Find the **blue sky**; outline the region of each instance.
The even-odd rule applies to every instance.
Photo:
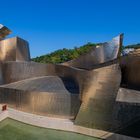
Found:
[[[115,36],[123,32],[125,34],[124,39],[124,45],[136,43],[140,43],[140,0],[0,0],[0,23],[4,24],[10,28],[13,32],[10,36],[19,36],[24,39],[28,41],[30,45],[31,56],[33,57],[48,53],[61,48],[71,48],[82,45],[88,42],[102,42],[110,40]]]

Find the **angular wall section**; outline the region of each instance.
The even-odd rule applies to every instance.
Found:
[[[15,38],[12,38],[0,41],[0,60],[1,62],[6,61],[29,61],[30,59],[30,55],[28,42],[24,40],[17,37],[13,37]]]
[[[125,132],[126,131],[128,130],[126,128],[130,125],[131,125],[136,122],[140,120],[140,91],[128,89],[129,88],[119,88],[119,90],[117,96],[115,105],[114,114],[116,122],[120,127],[120,128],[124,128]],[[134,128],[137,129],[137,128],[138,127]]]
[[[30,61],[30,55],[29,46],[28,42],[18,37],[17,38],[17,42],[16,55],[16,61]]]
[[[108,66],[93,70],[89,72],[89,79],[86,79],[88,80],[84,82],[86,83],[82,100],[83,101],[78,114],[75,121],[75,124],[85,126],[83,127],[88,127],[98,129],[106,130],[110,130],[114,129],[113,123],[114,125],[114,119],[113,112],[114,108],[113,108],[117,94],[120,85],[121,79],[121,74],[120,69],[118,64],[115,64],[113,65]]]
[[[140,90],[140,55],[135,55],[137,56],[132,55],[128,56],[130,55],[123,57],[122,57],[120,61],[121,68],[122,72],[122,81],[121,86],[126,88],[137,89],[135,90]]]

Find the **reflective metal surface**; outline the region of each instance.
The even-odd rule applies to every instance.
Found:
[[[28,61],[30,60],[30,56],[28,42],[23,40],[24,39],[17,38],[19,37],[16,37],[12,38],[0,41],[0,61]]]
[[[139,121],[140,115],[140,91],[130,89],[126,88],[119,88],[118,94],[117,95],[116,102],[114,108],[115,119],[117,122],[117,124],[121,127],[119,128],[124,128],[125,131],[125,128],[127,132],[127,129],[126,128],[130,125],[131,125],[135,122]]]
[[[106,130],[110,131],[114,129],[114,122],[115,120],[113,115],[114,109],[115,101],[120,84],[121,80],[121,72],[118,64],[115,64],[93,70],[90,71],[88,77],[88,78],[85,82],[86,85],[85,85],[83,93],[82,103],[75,121],[75,124],[81,125],[85,127],[88,127],[93,128]]]
[[[127,57],[120,57],[120,48],[122,45],[122,41],[123,35],[121,35],[108,42],[100,45],[93,49],[88,53],[76,59],[59,65],[51,64],[41,64],[30,61],[30,54],[28,44],[26,41],[17,37],[0,41],[0,84],[4,84],[0,86],[0,103],[5,103],[9,106],[13,108],[27,112],[43,115],[62,118],[74,119],[76,125],[77,124],[86,127],[111,131],[114,131],[122,125],[123,123],[122,119],[124,118],[122,111],[130,112],[129,111],[129,106],[119,103],[116,99],[119,88],[121,81],[121,86],[131,87],[139,87],[140,79],[139,73],[140,69],[139,64],[140,60],[138,56],[131,55]],[[135,118],[135,113],[132,114],[131,119]],[[118,61],[120,63],[121,69],[120,69]],[[125,124],[129,119],[127,117]],[[132,110],[131,106],[130,110]]]
[[[133,52],[135,53],[127,56],[122,57],[120,60],[120,64],[122,72],[122,79],[121,86],[126,88],[137,89],[135,90],[140,90],[140,58],[139,51],[137,52]]]
[[[110,129],[109,122],[105,122],[108,116],[111,120],[112,106],[116,96],[117,88],[120,82],[120,74],[119,69],[117,64],[108,64],[102,68],[94,69],[89,71],[67,66],[62,65],[46,64],[42,64],[31,62],[25,62],[26,58],[28,58],[28,52],[26,48],[26,42],[24,46],[24,41],[18,38],[13,38],[7,40],[1,41],[1,54],[2,66],[1,66],[3,82],[5,85],[0,86],[0,103],[5,103],[14,108],[32,113],[47,115],[58,117],[75,118],[76,116],[76,124],[77,124],[89,127],[98,127],[104,129]],[[91,52],[93,58],[93,65],[105,62],[116,58],[119,52],[119,41],[120,37],[113,39],[113,42],[106,43],[101,46],[96,48],[94,52]],[[106,104],[106,106],[97,108],[98,106],[103,100]],[[91,115],[88,111],[92,107],[90,106],[94,106],[93,112],[92,112],[95,116]],[[96,116],[100,117],[102,111],[104,111],[104,114],[101,119],[97,120]],[[91,61],[87,61],[88,66],[91,65]],[[111,79],[114,73],[115,74],[114,81]],[[24,62],[16,62],[19,60],[23,60]],[[84,115],[87,118],[83,120]],[[6,47],[10,45],[10,48]],[[83,62],[78,64],[84,64]],[[85,67],[87,65],[82,65]],[[5,49],[3,52],[3,48]]]
[[[45,77],[31,78],[33,79],[23,80],[15,83],[4,85],[0,87],[0,102],[8,104],[8,106],[21,110],[23,110],[27,112],[34,113],[42,115],[57,116],[65,118],[69,118],[71,119],[75,117],[79,109],[80,105],[79,95],[68,90],[67,91],[66,86],[62,79],[56,76],[43,76]]]
[[[63,63],[63,65],[65,65],[79,68],[86,69],[91,69],[96,65],[110,61],[116,59],[120,54],[120,49],[122,45],[123,38],[123,34],[120,35],[112,39],[112,41],[104,43],[100,45],[96,46],[96,48],[93,48],[90,52],[85,54],[86,55],[83,55],[76,59]]]
[[[12,32],[5,26],[1,24],[0,25],[0,40],[4,38]]]
[[[38,114],[50,115],[55,116],[71,118],[76,118],[76,122],[76,123],[84,126],[91,127],[89,124],[91,124],[95,121],[93,117],[92,121],[89,119],[91,115],[86,112],[82,113],[84,107],[86,111],[94,104],[88,105],[91,98],[97,102],[96,104],[104,100],[107,105],[106,107],[99,109],[99,112],[96,111],[99,116],[101,112],[104,108],[105,113],[109,109],[109,105],[113,104],[114,98],[115,100],[117,90],[117,86],[119,86],[120,74],[118,67],[116,64],[101,68],[89,71],[81,70],[68,67],[61,65],[51,65],[40,64],[28,62],[5,62],[6,66],[2,67],[5,68],[5,78],[4,76],[5,81],[22,80],[22,81],[1,86],[1,99],[6,99],[2,103],[6,103],[12,107],[18,106],[17,104],[21,105],[22,100],[26,100],[34,98],[36,101],[35,103],[31,103],[34,107],[32,108],[30,107],[31,100],[26,104],[30,108],[27,108],[24,103],[21,107],[17,107],[17,109],[22,109],[25,111]],[[68,90],[64,83],[67,81],[61,78],[67,78],[68,82],[71,77],[77,86],[68,86],[73,90]],[[86,122],[87,125],[83,125],[84,121],[79,117],[86,115],[87,113],[87,118],[90,122]],[[79,87],[78,94],[69,93],[69,91],[74,91],[73,87]],[[38,102],[38,96],[45,99],[43,102]],[[27,91],[30,96],[24,99],[24,95]],[[57,81],[58,78],[53,78],[52,75],[57,77],[58,76],[62,79]],[[10,74],[7,78],[8,73],[13,75],[16,77],[11,77]],[[40,104],[44,104],[41,106],[43,111],[40,111]],[[96,88],[102,91],[100,93],[97,92]],[[19,74],[18,71],[22,72],[24,75]],[[37,78],[27,79],[29,77],[35,77]],[[18,96],[13,99],[12,95]],[[112,80],[113,75],[117,77]],[[73,112],[73,114],[68,114],[68,112]],[[80,107],[81,100],[83,105]],[[49,103],[49,107],[47,107],[48,101]],[[37,110],[33,112],[33,108]],[[108,116],[112,112],[108,112]],[[38,77],[36,76],[41,76],[40,73],[43,77]],[[106,114],[105,116],[101,119],[105,119]],[[110,92],[106,93],[108,89]],[[43,97],[41,96],[43,91]],[[78,113],[79,107],[80,109],[79,113]],[[58,112],[64,112],[60,114]],[[35,94],[37,96],[34,96],[34,92]],[[63,96],[65,98],[63,101]],[[61,107],[65,107],[66,111],[65,109]],[[49,75],[47,76],[43,76],[44,75]],[[104,123],[104,120],[101,122]],[[67,103],[65,106],[65,102]],[[47,109],[51,107],[51,109]],[[54,101],[56,104],[55,106]],[[79,115],[76,117],[77,114]],[[106,128],[101,127],[104,129]],[[21,91],[21,93],[18,92]],[[55,95],[55,97],[52,96]],[[104,125],[107,126],[107,124]],[[40,66],[40,71],[39,69]]]
[[[4,88],[0,88],[0,103],[6,103],[8,106],[18,110],[20,110],[31,113],[48,116],[55,117],[63,118],[74,119],[74,118],[78,111],[80,104],[80,102],[78,98],[78,95],[74,94],[57,93],[51,92],[25,91],[13,89]]]
[[[116,100],[118,102],[124,102],[136,104],[136,103],[140,104],[140,91],[136,90],[134,90],[126,88],[119,88],[119,89]]]

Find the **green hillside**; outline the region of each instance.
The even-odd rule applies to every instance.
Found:
[[[32,61],[42,63],[51,63],[56,64],[65,62],[76,58],[83,54],[84,54],[90,51],[91,49],[97,45],[97,44],[92,43],[88,43],[84,45],[79,47],[75,47],[72,49],[65,49],[67,48],[60,49],[48,54],[36,57],[37,58],[32,58]],[[140,48],[140,44],[133,44],[135,45],[130,45],[123,47],[123,49],[128,48]]]
[[[83,54],[85,54],[85,53],[90,51],[92,48],[96,46],[97,45],[92,43],[88,43],[84,45],[79,47],[75,47],[72,49],[65,49],[67,48],[60,49],[48,54],[44,55],[34,58],[32,58],[32,61],[43,63],[53,63],[55,64],[65,62],[76,58]]]

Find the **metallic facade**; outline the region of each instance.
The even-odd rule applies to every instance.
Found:
[[[62,65],[46,64],[42,64],[31,62],[29,60],[29,52],[26,46],[28,46],[24,41],[18,38],[14,38],[10,39],[4,40],[0,42],[0,46],[1,50],[7,48],[10,50],[1,52],[2,55],[1,62],[2,60],[1,69],[3,83],[0,87],[0,103],[7,103],[11,107],[33,113],[59,117],[76,118],[76,123],[83,125],[81,122],[82,118],[79,118],[79,114],[83,111],[83,107],[85,103],[89,104],[90,98],[98,101],[96,94],[92,91],[94,82],[97,77],[101,77],[109,72],[115,72],[111,64],[111,70],[108,69],[109,66],[102,69],[102,68],[90,70],[90,71]],[[118,39],[113,39],[113,41],[97,48],[96,47],[96,51],[100,56],[101,52],[105,52],[108,50],[108,46],[111,48],[115,48],[113,53],[106,52],[109,57],[108,60],[106,55],[99,60],[97,59],[100,58],[94,55],[97,63],[101,63],[106,61],[111,60],[117,57],[119,51]],[[113,102],[116,95],[114,91],[114,98],[106,101],[110,101],[107,103],[109,104]],[[99,101],[104,99],[103,96],[105,95],[102,95],[98,98],[102,98]],[[119,79],[116,82],[117,86],[119,83]],[[104,73],[101,74],[97,71],[101,71]],[[97,83],[100,83],[102,80],[97,81]],[[118,72],[117,77],[121,73]],[[103,85],[103,89],[107,87]],[[17,47],[15,49],[15,43]],[[99,90],[101,85],[99,84]],[[8,48],[9,45],[12,46]],[[90,62],[87,63],[90,64]],[[119,65],[115,64],[113,65]],[[102,111],[102,110],[97,113]]]
[[[20,37],[15,37],[13,38],[12,38],[0,41],[0,61],[3,61],[1,62],[6,61],[29,61],[30,59],[29,47],[28,42],[23,40],[23,39],[18,38]]]
[[[120,85],[129,88],[136,88],[140,87],[139,64],[140,61],[139,56],[132,55],[132,54],[127,57],[120,55],[120,50],[122,45],[123,35],[120,35],[111,41],[99,45],[94,48],[88,53],[79,57],[79,58],[73,60],[59,65],[53,64],[43,64],[32,62],[30,60],[30,55],[28,43],[22,39],[17,37],[0,41],[0,103],[4,103],[11,107],[15,109],[37,114],[53,117],[72,119],[76,125],[98,129],[106,130],[111,131],[115,131],[136,117],[140,115],[136,116],[134,112],[129,119],[128,118],[124,121],[122,120],[130,115],[125,116],[127,112],[132,111],[133,100],[129,99],[132,103],[126,104],[126,98],[122,98],[123,94],[128,94],[127,90],[123,90],[120,94]],[[1,27],[0,30],[0,35],[3,34]],[[135,73],[139,74],[136,77]],[[133,95],[129,91],[129,94]],[[124,114],[121,112],[125,112]]]
[[[77,113],[80,105],[80,100],[78,99],[78,95],[74,94],[70,94],[62,93],[59,94],[54,92],[49,92],[31,91],[26,91],[13,89],[5,88],[0,88],[0,103],[4,103],[8,104],[9,107],[19,110],[31,113],[47,116],[63,118],[71,119],[75,119],[74,118]]]
[[[80,101],[78,93],[73,92],[66,89],[66,85],[60,77],[56,76],[42,76],[44,77],[32,78],[27,80],[23,80],[18,82],[15,82],[10,84],[2,85],[0,89],[0,95],[1,103],[7,103],[10,107],[21,110],[42,115],[57,116],[65,118],[73,119],[76,115],[79,109],[81,101]],[[3,97],[4,94],[4,99]]]
[[[93,128],[102,129],[110,131],[114,129],[114,118],[113,114],[115,102],[118,90],[120,85],[121,79],[121,73],[120,68],[118,64],[114,64],[108,66],[97,69],[90,71],[89,75],[89,79],[85,82],[87,82],[87,85],[84,91],[85,95],[84,93],[83,101],[80,108],[77,116],[75,122],[75,124],[81,125],[87,127]]]
[[[123,34],[120,35],[114,38],[109,42],[106,42],[99,45],[94,48],[88,53],[79,57],[79,58],[63,63],[63,65],[65,65],[79,68],[86,69],[93,69],[94,66],[97,65],[108,62],[112,60],[117,59],[120,54],[120,49],[122,45],[123,38]]]
[[[1,24],[0,25],[0,40],[1,40],[11,33],[10,29],[9,29],[5,26]]]
[[[122,87],[130,88],[138,90],[140,90],[140,71],[139,73],[140,69],[140,57],[139,55],[135,56],[136,55],[132,55],[128,56],[125,56],[120,59],[120,64],[122,71],[122,84],[121,82]]]

